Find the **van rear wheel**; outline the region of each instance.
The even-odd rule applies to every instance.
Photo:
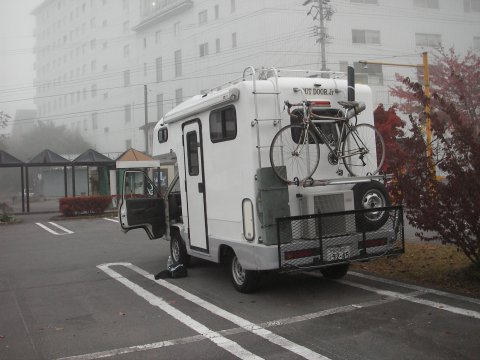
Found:
[[[235,253],[232,253],[230,260],[230,272],[233,284],[236,290],[242,293],[252,293],[257,289],[259,284],[260,274],[258,271],[250,270],[245,270],[240,263]]]

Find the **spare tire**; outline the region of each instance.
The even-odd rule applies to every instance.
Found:
[[[357,183],[352,189],[354,193],[354,200],[355,210],[382,208],[391,206],[389,195],[384,185],[377,181]],[[374,231],[382,227],[388,219],[388,211],[382,210],[384,211],[376,211],[360,212],[355,215],[357,231],[363,232],[370,231]]]

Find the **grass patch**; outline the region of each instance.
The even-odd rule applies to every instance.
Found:
[[[454,246],[434,243],[419,243],[405,242],[405,253],[398,258],[382,259],[376,260],[366,263],[358,263],[352,264],[351,270],[370,273],[387,278],[443,290],[473,297],[480,298],[480,270],[472,267],[470,262],[462,252],[457,250]]]

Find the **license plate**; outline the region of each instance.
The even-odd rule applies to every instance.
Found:
[[[346,260],[350,258],[350,246],[342,246],[338,247],[335,247],[327,248],[326,255],[326,260],[329,261],[335,261]]]

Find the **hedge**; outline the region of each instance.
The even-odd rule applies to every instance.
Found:
[[[63,216],[76,216],[84,214],[100,214],[104,213],[107,208],[111,205],[112,201],[112,196],[80,196],[78,197],[67,197],[59,199],[59,209]]]

